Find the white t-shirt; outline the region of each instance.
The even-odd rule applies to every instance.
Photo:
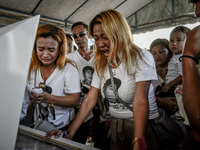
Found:
[[[90,88],[92,80],[92,78],[94,70],[94,65],[93,61],[94,57],[93,57],[88,61],[83,58],[78,51],[78,50],[74,51],[72,53],[68,54],[68,58],[72,60],[76,63],[78,69],[81,85],[81,93],[80,100],[78,108],[79,108],[81,104],[86,96]],[[91,118],[93,117],[93,113],[91,111],[90,113],[87,117],[84,122],[85,122]]]
[[[183,63],[179,62],[179,57],[183,54],[178,54],[180,55],[173,55],[168,64],[168,69],[165,82],[166,84],[170,82],[176,78],[180,75],[182,76],[182,64]]]
[[[93,61],[94,57],[93,57],[88,61],[83,58],[78,51],[78,50],[74,51],[72,53],[68,54],[68,58],[72,60],[76,63],[78,69],[79,75],[82,85],[86,82],[87,79],[87,81],[88,87],[85,87],[81,86],[82,91],[81,94],[79,105],[79,108],[81,104],[87,94],[89,89],[88,90],[85,88],[90,88],[92,80],[92,77],[94,70],[94,65]],[[85,70],[89,70],[91,71],[91,69],[93,69],[92,74],[91,76],[90,72],[91,73],[90,71],[89,74],[87,77],[86,78],[85,73],[86,73]]]
[[[157,81],[153,81],[153,84],[152,82],[154,89],[155,90],[157,86],[162,85],[162,84],[164,81],[157,73],[158,80]]]
[[[46,86],[50,86],[52,89],[52,94],[56,96],[67,96],[67,94],[75,93],[79,93],[81,90],[80,91],[80,86],[78,70],[73,66],[69,63],[67,63],[65,67],[61,70],[57,67],[49,77],[46,81]],[[52,124],[59,129],[66,126],[72,118],[71,118],[74,113],[74,109],[71,107],[67,107],[53,106],[55,113],[55,114],[50,111],[49,110],[48,120],[50,123],[54,123]],[[23,103],[22,110],[20,118],[22,119],[26,114],[27,108],[31,100],[30,100],[26,88],[25,93],[25,95]],[[36,79],[36,87],[38,87],[41,81],[42,84],[44,81],[41,75],[40,69],[37,70]],[[35,71],[32,71],[30,76],[30,80],[28,81],[30,85],[34,86],[35,76]],[[49,104],[43,103],[42,104],[42,105],[46,106]],[[55,120],[54,121],[53,116],[55,116]]]
[[[155,64],[154,60],[152,56],[148,51],[142,50],[143,56],[142,54],[143,59],[147,63],[143,63],[145,62],[139,59],[138,66],[139,67],[135,67],[133,64],[130,75],[127,74],[126,67],[124,63],[122,62],[119,66],[118,68],[114,69],[112,67],[114,82],[117,87],[119,95],[120,98],[131,106],[134,98],[136,82],[143,81],[147,81],[151,80],[152,81],[157,80],[157,77]],[[122,104],[121,103],[117,103],[111,100],[111,99],[115,97],[113,92],[112,87],[110,84],[110,75],[108,65],[105,69],[104,73],[104,77],[99,78],[96,71],[94,73],[92,82],[92,86],[96,88],[101,89],[101,93],[103,98],[103,100],[106,96],[108,100],[109,98],[109,112],[111,116],[112,117],[132,120],[133,118],[133,113]],[[153,119],[159,116],[157,106],[155,99],[154,90],[152,83],[151,82],[148,96],[149,106],[149,119]]]

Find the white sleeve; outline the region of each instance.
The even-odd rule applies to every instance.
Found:
[[[182,63],[180,62],[178,62],[178,74],[182,76]]]
[[[141,55],[142,55],[143,60],[139,59],[138,66],[136,70],[136,75],[135,73],[136,81],[136,82],[141,81],[156,80],[157,80],[157,76],[155,62],[152,55],[151,54],[151,53],[145,50],[143,50]]]
[[[76,68],[70,64],[66,64],[68,65],[66,69],[65,77],[64,88],[64,92],[67,93],[76,93],[81,92],[80,84],[80,80],[77,68]]]
[[[100,89],[101,83],[101,81],[98,75],[97,76],[96,68],[95,71],[94,71],[91,85],[92,86],[96,88]]]

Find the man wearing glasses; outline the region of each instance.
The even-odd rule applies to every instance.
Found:
[[[72,25],[72,30],[71,28],[73,39],[74,37],[75,42],[79,49],[73,52],[68,55],[68,58],[72,60],[76,63],[78,70],[81,82],[82,91],[81,93],[79,106],[76,109],[75,107],[75,112],[77,113],[82,102],[87,94],[84,90],[84,85],[82,84],[85,79],[84,75],[82,73],[84,68],[87,67],[94,68],[93,61],[94,56],[92,48],[91,50],[88,43],[88,25],[83,22],[77,22]],[[93,137],[92,139],[93,133],[94,120],[93,113],[91,112],[86,119],[73,138],[73,140],[81,143],[90,146],[94,146]],[[90,89],[90,84],[89,87]]]

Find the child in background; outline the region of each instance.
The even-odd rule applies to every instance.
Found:
[[[167,93],[170,91],[169,95],[174,95],[174,91],[177,85],[182,84],[182,69],[180,61],[179,63],[179,58],[182,54],[184,47],[186,39],[186,34],[190,29],[184,26],[177,26],[172,30],[170,34],[170,38],[169,47],[173,54],[173,55],[168,64],[168,71],[166,77],[165,85],[162,87],[162,91],[165,93]]]

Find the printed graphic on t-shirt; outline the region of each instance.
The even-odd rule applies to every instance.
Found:
[[[81,91],[81,97],[84,97],[88,92],[90,88],[92,80],[92,78],[94,71],[93,67],[89,66],[85,66],[82,70],[82,75],[83,73],[84,80],[81,81],[81,89],[82,93]]]
[[[108,110],[109,105],[110,106],[114,108],[115,109],[125,109],[124,105],[120,103],[115,99],[115,95],[113,89],[110,77],[108,80],[107,79],[104,85],[103,90],[105,97],[104,102],[106,110]],[[118,89],[120,88],[121,84],[121,80],[117,78],[113,77],[114,83],[115,88],[117,93],[118,93]]]
[[[40,118],[44,120],[47,119],[48,119],[49,113],[51,113],[53,117],[53,120],[55,120],[55,111],[54,107],[49,105],[50,104],[45,103],[42,103],[38,104],[38,110],[35,110],[40,112],[38,113],[42,116],[39,116]],[[50,94],[52,93],[52,88],[49,86],[45,85],[45,83],[41,83],[40,82],[39,87],[43,89],[42,90]]]

